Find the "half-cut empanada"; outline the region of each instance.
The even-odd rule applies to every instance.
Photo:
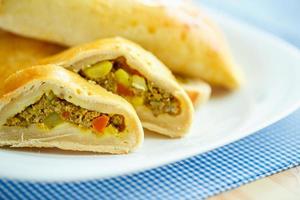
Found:
[[[172,137],[180,137],[187,133],[192,121],[193,113],[193,107],[191,102],[184,90],[179,85],[169,69],[166,67],[153,55],[134,43],[121,38],[109,38],[78,46],[65,51],[52,57],[46,58],[39,63],[44,64],[55,64],[66,68],[81,75],[84,78],[112,92],[120,95],[133,104],[144,127],[153,131]]]
[[[0,27],[7,30],[23,35],[71,46],[92,41],[96,39],[105,38],[115,36],[121,36],[136,42],[152,52],[170,68],[173,72],[203,79],[211,84],[232,89],[239,87],[242,79],[240,70],[233,61],[230,54],[226,43],[221,32],[212,21],[201,11],[188,4],[184,1],[167,2],[163,0],[69,0],[2,0],[0,6]]]
[[[102,88],[89,83],[76,74],[57,66],[49,65],[28,68],[18,72],[9,77],[5,83],[6,94],[0,99],[0,146],[23,147],[54,147],[67,150],[100,152],[101,153],[126,153],[131,151],[138,147],[143,141],[143,130],[140,122],[132,106],[122,98],[107,91]]]
[[[65,48],[61,46],[52,44],[47,42],[24,37],[6,32],[0,29],[0,82],[2,82],[10,75],[14,73],[19,70],[35,65],[40,59],[48,57],[53,55],[64,50]],[[209,99],[210,95],[210,86],[200,80],[195,80],[191,78],[184,77],[184,81],[179,81],[179,83],[185,90],[191,99],[194,105],[198,106],[202,105]],[[0,94],[2,94],[3,88],[3,83],[0,86]],[[175,77],[182,79],[179,75]]]

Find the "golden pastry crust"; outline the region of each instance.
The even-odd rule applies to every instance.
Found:
[[[168,68],[153,55],[136,44],[120,37],[104,39],[74,47],[54,56],[45,59],[40,61],[41,64],[47,64],[49,63],[58,65],[69,69],[73,71],[77,71],[87,66],[101,61],[112,60],[122,57],[126,58],[126,63],[133,69],[137,71],[160,88],[176,97],[179,100],[181,108],[181,113],[175,116],[166,114],[163,114],[155,117],[150,110],[145,108],[136,108],[138,115],[142,122],[144,127],[153,131],[172,137],[179,137],[183,136],[187,133],[192,122],[193,114],[193,107],[191,102],[184,90],[180,86]]]
[[[0,27],[13,32],[35,38],[71,46],[95,40],[96,39],[114,36],[122,36],[138,43],[148,50],[152,52],[174,72],[194,77],[201,78],[211,84],[232,89],[238,88],[243,80],[240,69],[236,65],[232,59],[225,40],[222,33],[210,19],[201,11],[182,1],[178,1],[166,4],[164,0],[112,0],[108,1],[104,0],[74,0],[70,1],[64,0],[43,0],[45,1],[34,0],[29,2],[25,0],[3,0],[0,6]]]
[[[184,82],[180,82],[180,84],[188,95],[192,102],[195,108],[197,108],[202,105],[206,103],[209,99],[211,95],[211,87],[206,82],[196,79],[185,79],[185,81]]]
[[[0,54],[2,58],[0,61],[1,66],[0,71],[1,70],[0,80],[3,82],[7,77],[9,75],[19,70],[23,69],[39,62],[39,59],[52,55],[56,52],[60,52],[64,49],[63,47],[48,43],[27,38],[25,38],[2,31],[0,31]],[[195,104],[200,105],[208,98],[205,98],[209,96],[208,91],[205,87],[197,87],[197,98]],[[190,86],[186,87],[185,84],[180,84],[183,88],[187,88],[187,91],[190,91]],[[204,89],[199,91],[198,89]]]
[[[127,153],[135,149],[140,146],[143,140],[143,130],[135,111],[130,104],[122,98],[107,91],[102,88],[89,83],[76,74],[58,66],[52,65],[45,65],[43,66],[36,66],[19,71],[8,78],[5,82],[6,93],[0,98],[0,146],[8,145],[15,147],[55,147],[63,149],[82,151],[91,151],[103,153]],[[97,111],[103,113],[124,115],[127,132],[123,138],[117,138],[113,136],[102,137],[98,137],[92,134],[85,133],[85,130],[67,124],[45,131],[40,130],[36,128],[8,127],[3,125],[9,117],[13,116],[21,111],[29,105],[36,102],[43,94],[50,91],[73,104],[89,110]]]
[[[23,68],[34,65],[38,60],[62,51],[64,48],[60,46],[28,38],[25,38],[0,30],[0,82],[2,83],[10,75]],[[1,93],[3,85],[4,84],[0,84],[0,93]]]
[[[25,69],[26,67],[30,67],[38,63],[39,60],[48,57],[65,50],[65,47],[29,38],[21,37],[21,36],[6,32],[0,29],[0,67],[0,82],[3,82],[10,75],[21,69]],[[193,89],[194,92],[197,92],[197,95],[200,99],[193,101],[193,104],[201,105],[203,101],[201,100],[208,100],[209,96],[209,85],[203,83],[196,80],[191,79],[193,83],[197,88],[197,90]],[[190,81],[187,83],[179,83],[187,92],[191,91],[190,85],[191,86]],[[0,85],[0,94],[3,92],[2,85]],[[184,79],[189,80],[189,78]]]

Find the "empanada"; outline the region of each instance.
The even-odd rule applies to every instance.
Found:
[[[148,50],[152,52],[174,72],[197,78],[201,78],[211,84],[231,89],[239,87],[243,79],[240,70],[233,61],[225,41],[221,32],[212,21],[201,11],[192,7],[184,1],[143,0],[29,0],[1,0],[0,7],[0,27],[7,30],[23,35],[70,46],[92,41],[96,39],[116,36],[120,36],[129,39],[138,43]]]
[[[104,39],[74,47],[52,57],[47,58],[41,61],[40,64],[55,64],[66,68],[76,73],[80,74],[83,78],[125,98],[132,104],[133,104],[144,127],[150,130],[173,137],[180,137],[187,133],[192,121],[193,113],[193,107],[191,102],[184,90],[179,85],[169,69],[165,66],[152,54],[133,42],[118,37],[112,38]]]
[[[63,50],[64,48],[60,46],[40,41],[32,39],[21,37],[4,31],[0,29],[0,88],[0,94],[2,93],[3,81],[10,75],[21,69],[25,68],[27,66],[31,66],[35,64],[38,60],[49,56],[59,52]]]
[[[65,48],[61,46],[50,43],[29,38],[22,37],[17,35],[6,32],[0,29],[0,82],[2,82],[10,75],[14,73],[19,70],[35,65],[40,59],[48,57],[64,50]],[[187,93],[195,106],[200,106],[204,104],[209,98],[211,89],[209,85],[204,82],[200,80],[196,80],[184,77],[184,81],[179,81],[180,85],[184,88]],[[2,90],[3,84],[0,87],[0,94],[2,93],[3,89]],[[175,76],[181,79],[181,76]]]
[[[177,81],[178,81],[188,95],[192,102],[195,108],[207,102],[209,99],[211,95],[211,88],[208,84],[201,80],[197,79],[185,78],[180,76],[176,76]]]
[[[54,147],[66,150],[84,151],[88,151],[104,153],[127,153],[137,148],[143,142],[143,129],[136,113],[130,104],[120,97],[109,92],[102,88],[89,83],[78,75],[58,66],[52,65],[43,65],[29,68],[19,71],[8,78],[5,82],[5,86],[6,94],[1,97],[0,102],[0,146],[23,147]]]

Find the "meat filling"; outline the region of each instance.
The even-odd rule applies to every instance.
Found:
[[[171,94],[156,86],[153,82],[149,81],[144,77],[139,72],[135,70],[130,68],[127,64],[125,58],[121,57],[111,61],[103,61],[79,71],[79,74],[83,77],[96,83],[103,87],[109,91],[116,93],[124,97],[130,101],[134,106],[138,106],[143,105],[149,108],[152,112],[155,117],[161,114],[165,114],[176,115],[180,114],[180,104],[178,100]]]
[[[99,133],[104,131],[106,127],[115,128],[118,132],[122,132],[125,128],[124,117],[121,115],[115,114],[111,115],[85,109],[75,105],[67,101],[56,96],[52,92],[43,95],[36,103],[29,106],[23,111],[8,119],[5,125],[8,126],[14,126],[27,127],[32,124],[39,124],[44,125],[49,128],[52,128],[61,123],[65,121],[80,126],[78,127],[84,128],[91,129],[95,132]]]

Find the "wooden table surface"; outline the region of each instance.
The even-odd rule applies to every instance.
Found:
[[[300,165],[299,167],[293,168],[275,175],[261,179],[243,186],[234,190],[226,192],[214,197],[210,198],[210,200],[300,200]]]

